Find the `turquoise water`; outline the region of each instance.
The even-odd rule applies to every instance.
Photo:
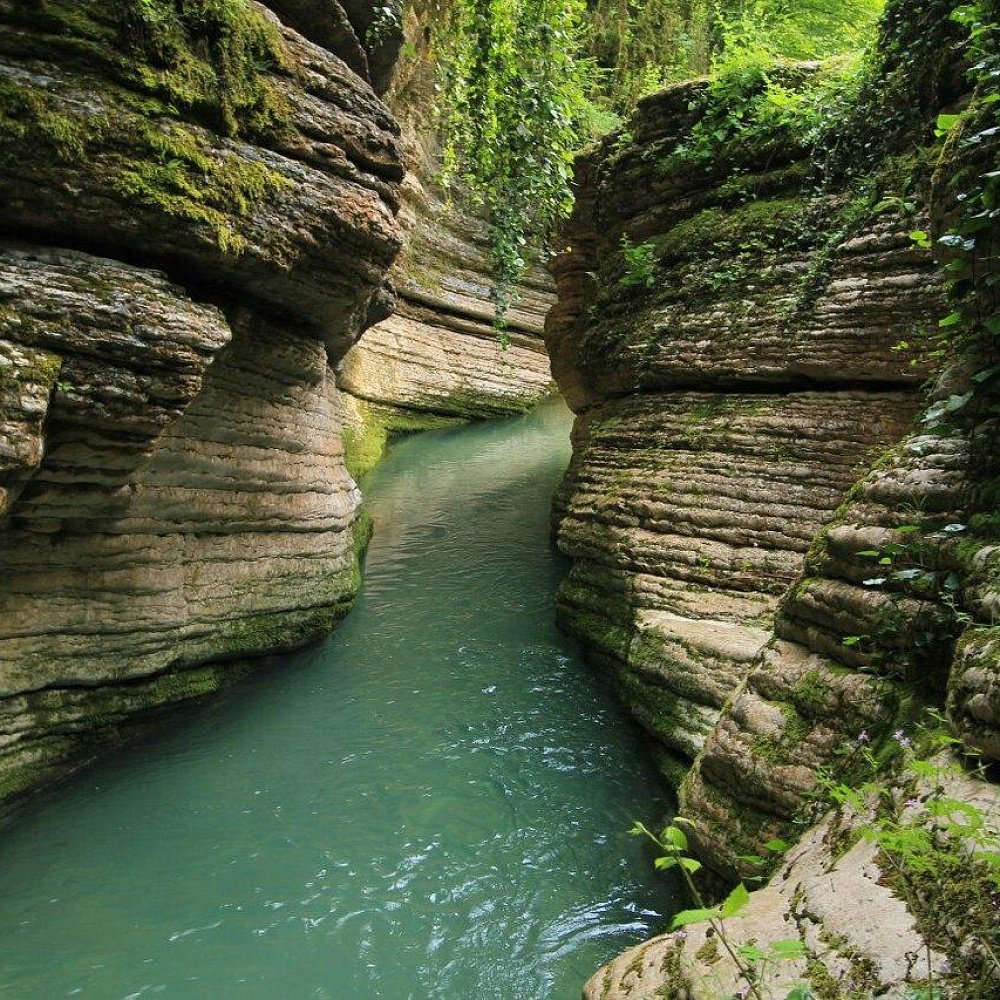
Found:
[[[568,459],[568,413],[552,403],[521,419],[413,437],[398,444],[365,485],[377,530],[368,554],[364,592],[348,621],[322,645],[282,658],[237,689],[172,721],[170,730],[92,767],[23,809],[0,832],[0,996],[26,1000],[58,998],[328,998],[332,1000],[577,1000],[582,983],[605,959],[658,928],[671,904],[667,884],[652,871],[648,851],[626,832],[635,817],[656,823],[666,806],[634,729],[604,685],[553,626],[553,592],[565,567],[548,542],[548,499]]]

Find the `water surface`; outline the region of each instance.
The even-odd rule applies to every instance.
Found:
[[[282,658],[235,690],[172,721],[169,731],[119,753],[32,802],[0,830],[0,996],[25,1000],[73,996],[99,998],[328,998],[334,1000],[573,1000],[597,965],[659,927],[671,900],[644,847],[625,832],[636,817],[656,823],[665,807],[637,734],[611,693],[553,625],[553,593],[565,566],[548,543],[548,501],[568,458],[568,413],[552,403],[525,418],[414,437],[398,444],[365,485],[376,527],[358,606],[339,631],[317,647]]]

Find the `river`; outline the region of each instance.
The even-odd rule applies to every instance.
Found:
[[[626,833],[635,818],[656,824],[667,807],[640,738],[607,686],[554,626],[553,593],[566,566],[548,541],[549,500],[568,459],[569,412],[555,401],[522,418],[415,436],[397,443],[364,485],[375,528],[358,605],[340,629],[320,645],[272,660],[247,682],[170,720],[169,729],[120,751],[28,803],[0,829],[0,995],[11,1000],[52,1000],[56,997],[328,1000],[577,1000],[582,983],[604,960],[659,928],[672,905],[668,884],[652,870],[648,848]]]

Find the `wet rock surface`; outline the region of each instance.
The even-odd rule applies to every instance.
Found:
[[[347,611],[356,590],[360,495],[344,464],[341,403],[333,368],[364,328],[391,308],[384,277],[402,242],[396,215],[404,170],[398,125],[361,74],[369,72],[347,18],[328,20],[319,3],[248,7],[249,29],[270,40],[277,59],[256,81],[275,112],[270,124],[239,117],[213,128],[211,108],[174,106],[133,86],[122,38],[110,29],[115,10],[97,5],[80,22],[80,39],[66,31],[54,41],[49,22],[1,4],[0,96],[6,113],[0,142],[0,452],[0,798],[19,792],[104,745],[127,723],[215,689],[243,672],[246,657],[290,647],[322,635]],[[81,62],[78,47],[97,54]]]

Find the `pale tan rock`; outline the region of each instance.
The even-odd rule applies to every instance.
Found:
[[[544,315],[554,299],[551,280],[542,268],[531,267],[521,276],[504,319],[509,346],[503,347],[496,327],[487,228],[481,214],[460,191],[447,196],[433,178],[439,167],[430,144],[433,128],[406,105],[416,100],[410,91],[389,96],[408,123],[405,135],[411,170],[402,186],[403,202],[400,219],[406,233],[405,247],[390,274],[399,299],[395,313],[365,332],[340,365],[338,382],[344,390],[371,403],[424,413],[479,419],[525,411],[552,392],[553,382],[542,336]]]
[[[19,126],[2,131],[0,150],[0,528],[0,800],[119,739],[126,725],[213,690],[246,672],[246,658],[319,638],[349,609],[358,585],[359,491],[345,468],[341,427],[343,410],[332,367],[366,326],[387,315],[386,272],[400,246],[398,187],[404,175],[398,125],[370,87],[336,55],[282,26],[283,63],[268,82],[287,115],[283,127],[226,137],[215,133],[206,109],[170,110],[124,89],[113,51],[80,65],[70,44],[41,44],[28,19],[0,4],[3,39],[0,78],[25,98]],[[51,121],[83,149],[71,157],[44,130]],[[183,170],[183,183],[166,181],[160,171]],[[256,13],[278,26],[273,14],[255,4]],[[33,243],[1,242],[28,232]]]

